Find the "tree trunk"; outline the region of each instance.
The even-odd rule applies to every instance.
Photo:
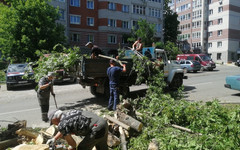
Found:
[[[126,129],[126,130],[130,130],[130,126],[125,124],[118,120],[110,116],[106,115],[105,118],[111,121],[112,122],[113,122]]]
[[[108,138],[107,143],[109,147],[113,147],[118,146],[121,142],[119,138],[114,135],[110,132],[108,132]]]
[[[0,141],[0,150],[3,150],[8,148],[11,147],[18,145],[17,139],[18,140],[17,138],[13,138],[13,139],[6,140],[4,141]]]
[[[122,150],[127,150],[127,143],[125,135],[122,127],[120,125],[119,129],[121,140],[121,146]]]
[[[143,124],[137,120],[128,115],[124,114],[125,113],[118,112],[119,121],[120,121],[126,124],[127,125],[128,125],[135,130],[139,132],[142,130]]]

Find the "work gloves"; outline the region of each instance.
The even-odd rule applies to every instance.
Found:
[[[48,83],[50,87],[51,86],[53,85],[53,82],[50,82]]]
[[[56,139],[54,138],[50,139],[45,143],[49,145],[55,143],[56,141]]]

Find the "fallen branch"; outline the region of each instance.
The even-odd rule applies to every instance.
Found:
[[[122,127],[120,125],[119,130],[121,141],[121,146],[122,150],[127,150],[127,145],[126,147],[127,143],[126,139],[125,134]]]
[[[190,133],[196,134],[199,135],[203,135],[200,133],[194,133],[192,130],[178,125],[172,124],[171,126],[178,129],[189,132]]]
[[[6,140],[4,141],[0,141],[0,150],[3,150],[8,148],[11,147],[18,145],[17,139],[18,140],[17,138],[13,138],[13,139]]]

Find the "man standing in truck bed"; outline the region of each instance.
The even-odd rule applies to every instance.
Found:
[[[116,110],[116,106],[119,102],[119,94],[118,89],[119,91],[119,85],[120,73],[122,72],[126,72],[126,65],[124,64],[121,66],[124,68],[121,68],[117,66],[116,67],[116,62],[114,60],[110,60],[110,66],[107,70],[107,74],[109,78],[110,95],[109,99],[108,110],[114,110],[114,111]]]
[[[91,49],[91,58],[93,59],[97,58],[99,54],[103,54],[102,50],[97,46],[95,44],[94,46],[92,42],[88,42],[85,46],[86,46]]]

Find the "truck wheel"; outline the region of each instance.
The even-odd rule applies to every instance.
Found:
[[[108,100],[110,95],[109,82],[105,82],[104,87],[104,97],[108,98]]]
[[[121,93],[123,97],[123,98],[127,98],[128,95],[130,91],[130,88],[128,87],[122,87],[119,92],[121,92]]]
[[[6,84],[7,90],[11,90],[13,88],[8,84]]]
[[[90,90],[91,94],[92,94],[96,97],[101,97],[102,95],[103,94],[97,93],[96,88],[98,87],[94,86],[90,86]]]
[[[182,86],[183,82],[183,78],[181,74],[175,74],[175,75],[170,85],[170,88],[175,90]]]

